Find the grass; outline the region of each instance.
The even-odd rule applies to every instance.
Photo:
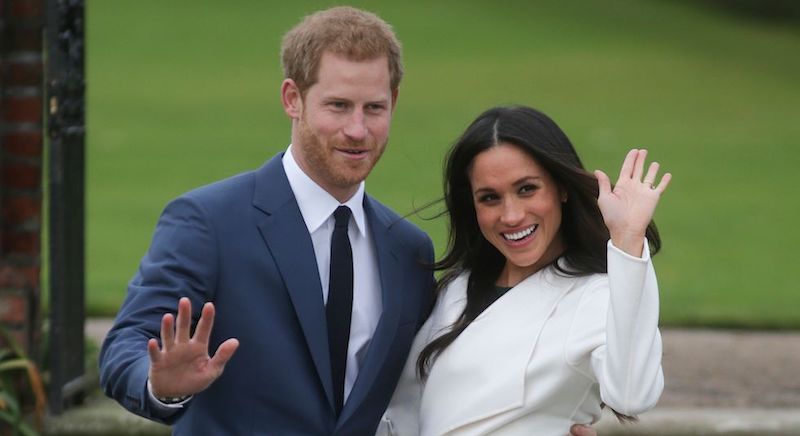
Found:
[[[770,328],[800,328],[800,293],[792,275],[800,233],[791,228],[800,208],[790,176],[800,162],[800,84],[800,30],[746,19],[680,2],[626,0],[598,1],[415,1],[354,1],[392,22],[404,45],[406,76],[403,81],[389,149],[368,181],[368,190],[403,214],[441,194],[441,160],[446,149],[477,114],[495,104],[522,103],[542,109],[556,120],[573,140],[587,166],[615,172],[627,148],[645,146],[675,177],[656,215],[666,248],[656,259],[662,293],[662,324]],[[147,246],[160,210],[168,200],[189,189],[255,167],[289,144],[289,124],[280,108],[278,91],[282,76],[278,59],[280,36],[303,15],[332,4],[328,2],[237,2],[144,0],[135,2],[88,2],[88,13],[88,312],[93,315],[113,315],[124,296],[126,284]],[[444,221],[412,218],[432,235],[440,254],[447,238]]]

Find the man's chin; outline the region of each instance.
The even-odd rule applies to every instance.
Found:
[[[336,175],[336,183],[340,188],[347,189],[355,187],[366,179],[369,174],[369,169],[365,169],[353,170],[351,167],[346,169],[340,169]]]

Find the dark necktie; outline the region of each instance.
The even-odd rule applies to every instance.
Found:
[[[348,225],[351,214],[350,209],[345,206],[339,206],[334,213],[335,227],[332,234],[331,245],[329,287],[326,312],[330,357],[333,380],[334,396],[337,416],[341,413],[344,401],[344,386],[352,307],[353,293],[353,266],[351,245],[348,236]]]

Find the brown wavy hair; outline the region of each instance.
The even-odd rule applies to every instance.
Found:
[[[318,80],[319,65],[323,54],[327,52],[342,56],[353,61],[371,60],[383,56],[387,56],[390,75],[390,86],[393,91],[398,88],[403,75],[401,45],[390,25],[373,13],[347,6],[342,6],[319,11],[307,16],[297,25],[284,35],[281,48],[281,59],[285,78],[293,79],[302,95]]]

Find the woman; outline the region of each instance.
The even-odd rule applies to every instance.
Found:
[[[658,200],[672,178],[666,173],[657,184],[658,163],[652,163],[644,174],[646,150],[631,150],[626,157],[614,188],[604,172],[587,173],[563,131],[546,115],[527,107],[500,107],[485,112],[474,121],[449,152],[445,172],[445,197],[451,228],[448,250],[437,266],[444,271],[435,308],[415,339],[408,361],[383,423],[391,435],[566,435],[572,425],[596,422],[604,404],[620,416],[631,417],[654,406],[663,388],[660,334],[658,330],[658,290],[647,241],[655,253],[661,244],[652,219]]]

